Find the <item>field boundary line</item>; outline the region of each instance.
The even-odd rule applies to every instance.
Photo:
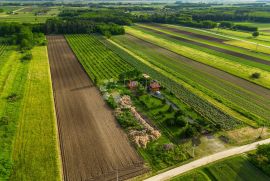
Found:
[[[220,152],[201,158],[181,166],[172,169],[154,176],[144,180],[147,181],[161,181],[168,180],[176,176],[192,170],[206,165],[222,159],[230,157],[236,155],[242,154],[246,152],[251,151],[256,149],[258,145],[261,145],[270,143],[270,139],[266,139],[242,146],[237,147],[233,148]]]

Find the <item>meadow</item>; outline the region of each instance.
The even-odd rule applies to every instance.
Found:
[[[1,144],[0,163],[1,167],[0,178],[6,180],[28,180],[33,177],[37,180],[41,178],[49,178],[52,180],[60,180],[60,167],[56,129],[56,122],[54,113],[48,61],[45,47],[38,47],[32,50],[33,56],[33,60],[29,61],[21,61],[22,54],[15,50],[15,47],[7,47],[1,56],[1,67],[0,72],[1,76],[0,83],[0,95],[1,99],[0,106],[0,115],[1,119],[0,130],[0,146]]]
[[[253,181],[255,175],[257,181],[262,181],[269,180],[270,178],[264,173],[256,167],[250,162],[249,162],[247,157],[243,156],[236,156],[238,157],[234,157],[220,161],[214,163],[196,170],[188,172],[175,178],[171,179],[171,181],[212,181],[221,181],[225,180],[229,181],[233,180],[246,181]]]
[[[19,8],[12,12],[14,12],[15,13],[8,14],[5,12],[0,14],[0,22],[8,22],[27,23],[45,23],[45,22],[48,18],[52,18],[58,15],[59,11],[58,7],[56,7],[50,8],[48,12],[38,14],[38,13],[41,9],[37,7],[36,8],[22,7],[23,8]]]

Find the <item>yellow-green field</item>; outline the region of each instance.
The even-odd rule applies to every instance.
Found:
[[[0,165],[1,169],[0,176],[0,180],[28,181],[35,180],[61,180],[60,157],[58,147],[56,123],[50,76],[46,47],[36,47],[32,50],[33,59],[29,61],[21,61],[22,54],[11,47],[5,51],[0,60],[1,67],[0,72],[1,77],[0,82],[0,116],[1,120],[0,129],[0,146],[1,150],[0,157]]]
[[[227,59],[206,53],[201,51],[174,43],[165,39],[159,38],[149,34],[143,33],[143,32],[132,27],[126,27],[126,32],[140,38],[155,44],[163,47],[172,51],[176,53],[197,61],[211,66],[222,70],[242,78],[263,86],[269,88],[270,88],[270,73],[254,67],[248,66],[242,64],[236,63]],[[255,72],[257,72],[261,74],[261,78],[259,79],[251,79],[250,76]]]

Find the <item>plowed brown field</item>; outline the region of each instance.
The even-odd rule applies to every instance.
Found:
[[[143,161],[136,152],[134,148],[130,145],[127,137],[118,125],[112,113],[103,100],[98,90],[93,84],[79,63],[63,36],[48,36],[48,49],[54,93],[57,116],[62,158],[64,179],[73,181],[82,180],[116,180],[117,174],[120,180],[126,179],[142,173],[146,171],[143,165]]]

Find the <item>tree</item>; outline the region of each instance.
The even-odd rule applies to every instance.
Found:
[[[255,39],[256,38],[259,36],[259,32],[257,31],[256,31],[252,33],[252,35]]]
[[[257,72],[254,73],[250,76],[255,79],[256,79],[260,78],[261,74]]]

